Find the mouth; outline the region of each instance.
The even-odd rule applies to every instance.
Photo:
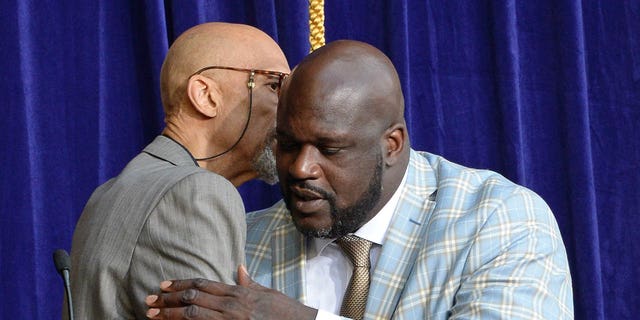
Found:
[[[315,191],[295,186],[290,188],[291,192],[291,203],[294,209],[299,212],[308,215],[316,212],[320,210],[326,204],[326,199],[319,193]]]
[[[292,195],[293,195],[299,199],[304,201],[308,201],[320,199],[325,198],[318,192],[310,189],[297,186],[293,186],[291,187]]]

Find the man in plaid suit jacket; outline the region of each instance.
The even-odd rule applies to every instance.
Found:
[[[573,315],[571,279],[564,246],[554,217],[546,203],[535,193],[491,171],[466,168],[431,154],[410,149],[403,111],[403,99],[397,74],[388,58],[371,46],[356,41],[337,41],[317,50],[298,65],[284,86],[277,113],[277,165],[284,199],[270,208],[248,215],[246,254],[249,272],[239,269],[239,287],[202,280],[165,282],[163,289],[166,293],[152,299],[150,315],[156,318],[169,318],[189,311],[194,319],[227,315],[250,315],[278,319],[334,318],[346,284],[338,261],[341,254],[331,254],[332,240],[348,234],[376,238],[371,254],[371,280],[363,319],[572,319]],[[176,305],[177,297],[192,306],[185,308],[161,308]],[[190,287],[199,289],[185,294],[179,291]]]

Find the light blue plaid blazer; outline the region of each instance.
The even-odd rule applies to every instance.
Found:
[[[573,319],[572,286],[565,249],[555,220],[548,206],[538,195],[509,181],[495,172],[466,168],[450,162],[439,156],[412,150],[406,184],[401,191],[401,199],[396,209],[377,264],[374,268],[364,319]],[[249,214],[246,250],[248,269],[255,281],[284,293],[304,303],[306,299],[303,284],[305,280],[306,240],[296,229],[284,204],[281,200],[270,208]]]

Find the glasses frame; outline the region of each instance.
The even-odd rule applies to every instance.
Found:
[[[254,74],[260,74],[270,76],[274,76],[278,77],[278,95],[284,79],[290,74],[283,72],[269,70],[255,69],[240,68],[236,67],[220,66],[208,66],[202,68],[198,70],[190,76],[198,75],[207,70],[217,69],[222,70],[229,70],[242,72],[246,72],[250,74],[249,80],[247,86],[252,89],[255,87]]]
[[[244,136],[248,128],[252,112],[252,93],[255,86],[255,74],[261,74],[269,76],[278,76],[278,89],[276,93],[279,97],[281,87],[284,80],[289,74],[282,72],[268,70],[240,68],[223,66],[207,66],[198,70],[189,77],[189,79],[194,76],[198,75],[207,70],[218,69],[225,70],[229,70],[249,73],[249,79],[247,83],[247,86],[249,90],[249,109],[246,123],[239,137],[234,144],[224,151],[209,157],[199,158],[193,158],[197,161],[208,161],[220,157],[235,148]]]

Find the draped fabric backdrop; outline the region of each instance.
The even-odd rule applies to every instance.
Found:
[[[567,248],[574,284],[576,319],[637,319],[640,309],[639,243],[640,205],[640,1],[570,0],[505,1],[405,0],[368,1],[325,0],[326,40],[353,39],[369,42],[390,56],[399,72],[406,96],[406,114],[413,148],[440,154],[467,166],[492,169],[539,193],[555,212]],[[58,319],[62,306],[63,286],[52,262],[52,252],[58,248],[70,249],[74,226],[92,190],[113,176],[163,128],[163,118],[158,86],[159,70],[168,47],[178,34],[196,24],[209,21],[239,22],[254,25],[277,39],[293,67],[309,51],[307,0],[146,1],[138,0],[80,1],[2,0],[0,4],[0,93],[4,98],[0,120],[0,180],[1,258],[0,319]],[[279,199],[277,188],[254,182],[240,188],[248,210],[266,207]]]

